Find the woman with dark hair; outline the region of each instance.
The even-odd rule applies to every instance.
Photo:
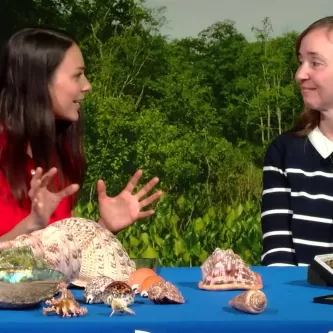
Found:
[[[92,89],[84,73],[84,61],[77,42],[66,34],[59,31],[37,28],[27,28],[19,31],[12,36],[5,45],[0,63],[0,241],[12,239],[21,234],[32,232],[58,220],[70,217],[77,199],[77,192],[83,183],[86,168],[82,138],[81,105],[85,95]],[[113,198],[107,197],[104,181],[98,180],[97,188],[100,216],[99,223],[114,233],[125,228],[139,219],[153,214],[154,210],[140,211],[161,196],[161,192],[157,192],[142,200],[159,181],[156,177],[149,182],[136,194],[132,193],[141,176],[142,171],[138,170],[121,193]]]
[[[299,61],[299,67],[295,76],[296,81],[300,88],[304,103],[304,109],[294,129],[277,137],[269,146],[266,153],[263,172],[262,212],[261,217],[263,237],[262,265],[309,265],[313,259],[315,255],[331,253],[333,249],[333,93],[333,16],[323,18],[310,25],[297,39],[296,50]]]

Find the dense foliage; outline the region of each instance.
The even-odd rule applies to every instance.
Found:
[[[293,79],[297,63],[294,51],[296,32],[291,32],[276,38],[271,37],[272,28],[267,17],[253,31],[257,41],[250,42],[238,31],[233,21],[217,22],[201,32],[196,38],[169,40],[159,32],[164,23],[163,10],[149,10],[142,1],[126,0],[22,0],[8,2],[2,20],[1,41],[20,26],[46,24],[65,29],[80,40],[93,90],[85,102],[86,146],[89,169],[76,213],[81,216],[97,218],[95,185],[98,178],[106,180],[109,195],[115,195],[121,190],[136,169],[143,168],[145,181],[156,175],[161,179],[159,186],[165,193],[163,198],[156,206],[156,215],[120,232],[118,236],[133,257],[157,257],[163,265],[199,265],[215,247],[231,248],[238,253],[250,264],[259,264],[261,249],[260,211],[262,164],[266,146],[276,135],[291,127],[296,115],[301,110],[301,100]]]

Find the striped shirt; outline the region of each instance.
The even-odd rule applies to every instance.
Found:
[[[307,136],[302,137],[290,132],[285,133],[279,136],[269,145],[265,156],[263,172],[263,186],[261,219],[263,238],[263,251],[261,259],[263,265],[269,266],[274,265],[284,266],[291,265],[301,266],[310,264],[315,255],[333,253],[333,142],[328,139],[316,128]]]

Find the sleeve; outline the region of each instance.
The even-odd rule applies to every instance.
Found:
[[[263,242],[263,250],[261,258],[262,265],[269,266],[292,266],[297,265],[295,257],[295,250],[293,245],[291,227],[292,212],[291,207],[291,190],[285,170],[284,153],[282,149],[274,141],[267,149],[264,161],[263,174],[263,188],[261,214],[261,222]]]
[[[12,194],[10,188],[4,175],[0,167],[0,236],[5,234],[10,231],[10,230],[30,213],[30,208],[26,205],[20,206]]]

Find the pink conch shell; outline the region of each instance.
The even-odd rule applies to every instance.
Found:
[[[263,287],[261,277],[258,273],[253,272],[246,263],[242,260],[240,256],[234,253],[231,249],[223,250],[216,248],[214,252],[210,255],[201,267],[202,275],[202,281],[199,282],[198,286],[200,289],[213,290],[252,289],[260,289]]]
[[[169,282],[162,280],[164,281],[160,281],[153,283],[148,291],[148,296],[151,301],[156,304],[180,304],[185,303],[184,297],[182,295],[178,288]]]
[[[235,297],[229,301],[229,305],[238,310],[244,312],[252,314],[258,314],[262,312],[266,309],[267,305],[267,299],[265,295],[262,291],[256,290],[247,290],[247,291]]]
[[[129,276],[136,269],[135,264],[130,258],[120,242],[112,233],[95,222],[84,218],[67,218],[54,223],[41,230],[36,231],[28,235],[23,235],[19,236],[14,240],[0,243],[0,250],[13,247],[29,246],[35,255],[44,259],[52,268],[65,274],[68,279],[75,285],[84,287],[91,278],[101,276],[105,276],[118,281],[127,281]]]

